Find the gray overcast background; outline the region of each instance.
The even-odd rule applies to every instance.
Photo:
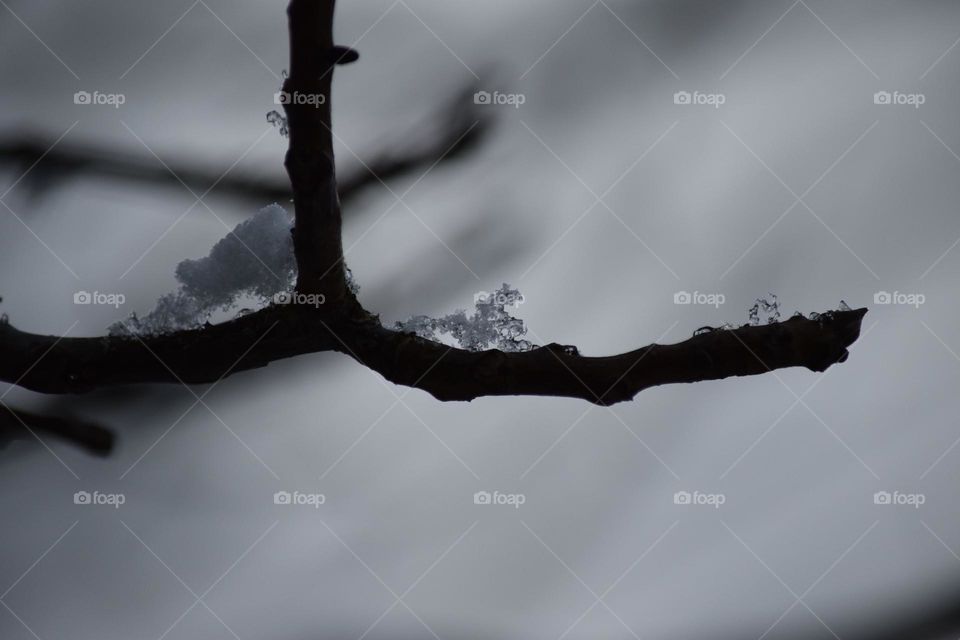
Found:
[[[365,305],[389,320],[471,306],[473,293],[510,282],[527,296],[520,312],[538,343],[558,341],[598,355],[684,339],[700,326],[744,322],[754,298],[776,292],[785,312],[871,307],[849,361],[820,375],[797,369],[759,377],[653,389],[609,410],[566,399],[511,398],[449,404],[394,386],[337,353],[306,356],[226,379],[198,404],[186,389],[170,386],[77,398],[48,398],[14,389],[3,400],[13,406],[69,410],[116,427],[121,439],[111,459],[95,459],[59,442],[15,442],[0,454],[0,638],[212,638],[532,638],[850,637],[864,628],[950,597],[960,582],[958,395],[960,226],[959,3],[945,1],[602,0],[529,1],[339,0],[338,41],[358,47],[361,63],[337,70],[333,113],[341,167],[385,149],[467,83],[526,97],[523,107],[494,106],[498,127],[475,156],[435,168],[398,203],[386,189],[374,188],[347,214],[344,243]],[[280,176],[285,142],[264,120],[287,59],[284,2],[209,0],[152,3],[4,1],[0,11],[0,132],[36,131],[77,144],[86,141],[224,171]],[[176,263],[199,255],[259,207],[212,194],[176,224],[195,199],[185,190],[78,178],[35,200],[18,184],[0,207],[0,310],[24,331],[90,336],[173,288]],[[78,289],[125,293],[125,308],[74,306],[71,296]],[[526,495],[522,508],[473,505],[478,489]],[[121,509],[72,504],[78,490],[125,494]],[[122,108],[73,105],[78,90],[125,94]],[[324,493],[320,509],[273,504],[279,490]],[[724,294],[721,308],[673,304],[680,290]],[[675,491],[724,494],[723,507],[674,505]],[[877,490],[925,496],[921,508],[873,504]],[[722,107],[673,104],[677,91],[724,94]],[[922,107],[873,104],[877,91],[924,94]],[[924,295],[923,306],[873,304],[878,291]],[[0,189],[6,191],[24,169],[7,166]],[[415,180],[390,185],[399,195]]]

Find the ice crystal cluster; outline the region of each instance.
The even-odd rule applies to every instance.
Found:
[[[758,298],[748,312],[750,326],[757,326],[761,324],[771,324],[781,321],[780,304],[776,295],[771,293],[765,298]],[[793,314],[792,318],[801,318],[805,317],[810,320],[823,321],[832,317],[835,312],[851,311],[850,307],[844,300],[840,300],[838,307],[835,311],[827,311],[822,313],[812,312],[806,316],[798,311]]]
[[[207,257],[179,262],[175,273],[179,286],[177,290],[158,299],[155,308],[144,316],[134,315],[109,327],[111,335],[152,335],[200,327],[217,311],[228,311],[244,298],[267,304],[277,293],[290,290],[296,278],[296,267],[291,234],[292,218],[283,207],[273,204],[262,209],[251,218],[239,224],[227,235],[216,243]]]
[[[277,110],[271,110],[266,115],[267,122],[277,128],[280,135],[286,139],[289,135],[288,119]],[[282,80],[285,81],[288,77],[288,72],[284,69],[281,73]],[[275,102],[280,103],[278,98],[275,97]],[[283,91],[283,86],[281,84],[280,91]]]
[[[279,134],[284,138],[288,137],[289,133],[288,122],[286,117],[276,110],[271,110],[266,115],[266,119],[268,123],[279,129]]]
[[[463,309],[439,318],[434,318],[422,315],[412,317],[405,321],[395,323],[394,329],[414,333],[422,338],[447,344],[454,343],[467,350],[474,351],[496,349],[506,352],[528,351],[537,347],[525,338],[527,331],[522,320],[513,316],[507,307],[517,308],[524,300],[519,291],[505,283],[493,293],[479,292],[474,297],[474,312],[469,317]]]
[[[748,323],[741,326],[759,326],[763,324],[774,324],[781,321],[781,307],[776,294],[770,293],[766,298],[757,298],[748,311]],[[829,311],[821,313],[812,312],[807,316],[797,310],[790,318],[806,318],[817,321],[824,321],[830,318],[836,312],[850,311],[851,309],[845,301],[841,300],[836,311]],[[721,330],[732,330],[738,328],[730,323],[725,323],[718,327],[705,326],[694,331],[693,335],[697,336]]]
[[[762,324],[772,324],[780,321],[780,311],[778,298],[776,294],[770,293],[768,298],[758,298],[749,310],[749,325],[754,326]]]
[[[822,312],[824,313],[811,312],[808,318],[812,320],[824,321],[832,317],[834,313],[833,311]],[[851,309],[845,301],[841,300],[838,309],[835,311],[841,312],[846,311],[850,311]],[[803,315],[798,312],[797,315]]]
[[[780,304],[776,295],[771,293],[765,298],[758,298],[748,312],[750,326],[757,326],[763,324],[771,324],[781,321]],[[851,311],[850,307],[844,300],[840,300],[838,307],[835,311],[827,311],[822,313],[812,312],[806,316],[798,311],[793,314],[792,318],[805,317],[811,320],[825,320],[831,317],[836,312]]]

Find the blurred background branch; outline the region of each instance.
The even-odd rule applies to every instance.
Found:
[[[103,456],[108,455],[113,448],[115,438],[113,433],[102,426],[72,417],[39,414],[11,408],[4,403],[0,413],[0,449],[15,440],[30,440],[41,435],[50,435],[73,444],[90,453]]]
[[[288,202],[292,196],[288,178],[278,168],[275,178],[265,178],[232,171],[221,179],[221,170],[196,163],[184,156],[168,161],[169,170],[147,152],[141,153],[100,145],[92,141],[79,142],[61,141],[42,132],[16,132],[0,136],[0,165],[7,165],[23,177],[19,185],[30,200],[41,198],[68,181],[78,178],[108,178],[143,183],[150,186],[182,187],[180,180],[193,190],[202,192],[214,185],[219,194],[247,199],[258,205]],[[463,157],[476,149],[487,137],[493,123],[490,110],[478,109],[472,99],[477,86],[469,84],[449,97],[435,112],[387,148],[378,149],[365,156],[373,159],[363,164],[358,163],[338,171],[340,200],[345,204],[362,194],[368,187],[404,177],[429,168],[435,164],[449,162]]]

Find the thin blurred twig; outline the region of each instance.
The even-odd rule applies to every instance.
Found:
[[[100,145],[93,142],[72,142],[68,139],[55,144],[55,139],[43,134],[18,133],[0,137],[0,164],[17,167],[16,174],[24,177],[19,185],[35,200],[76,177],[93,177],[115,179],[178,188],[182,188],[180,181],[200,193],[216,183],[215,191],[222,195],[239,197],[261,205],[275,202],[284,203],[293,198],[289,180],[278,173],[275,178],[256,177],[236,170],[223,176],[204,165],[183,157],[170,160],[165,167],[152,156]],[[346,203],[356,198],[369,187],[424,171],[435,163],[451,161],[475,150],[485,138],[493,124],[489,112],[477,109],[473,102],[474,85],[470,85],[455,94],[424,124],[410,131],[393,146],[370,152],[369,159],[350,168],[339,181],[340,200]]]
[[[14,440],[31,439],[40,434],[51,435],[74,444],[95,455],[108,455],[112,450],[114,443],[114,436],[112,432],[99,425],[73,418],[39,414],[10,408],[5,405],[0,410],[0,448]]]

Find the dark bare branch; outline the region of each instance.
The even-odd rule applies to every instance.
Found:
[[[285,163],[293,188],[296,216],[293,242],[299,271],[297,292],[324,294],[327,305],[275,305],[219,325],[151,337],[60,338],[30,334],[0,322],[0,380],[39,392],[66,394],[119,385],[149,383],[212,384],[229,375],[302,354],[330,351],[344,352],[394,383],[422,389],[441,400],[470,400],[483,396],[530,395],[572,397],[603,405],[625,401],[651,386],[753,375],[798,365],[818,372],[846,359],[848,347],[858,338],[865,309],[828,312],[815,319],[796,317],[781,323],[705,332],[675,345],[652,345],[616,356],[584,357],[574,348],[554,344],[524,352],[466,351],[382,327],[377,317],[363,310],[346,287],[342,252],[340,204],[337,193],[329,99],[334,65],[357,58],[354,51],[334,45],[332,31],[334,0],[290,0],[289,11],[291,74],[284,84],[285,92],[314,98],[286,100],[290,144]]]
[[[148,338],[128,337],[55,338],[22,332],[8,324],[0,325],[0,380],[39,392],[59,394],[81,393],[100,388],[139,383],[212,383],[231,373],[267,365],[271,361],[300,354],[332,350],[331,338],[317,333],[315,323],[308,324],[304,306],[273,307],[221,324]]]
[[[334,68],[339,56],[334,56],[333,26],[334,0],[291,0],[288,7],[288,17],[290,41],[290,74],[284,83],[283,90],[289,98],[284,105],[287,116],[290,141],[285,164],[292,185],[295,213],[293,240],[298,269],[297,291],[307,294],[322,294],[330,304],[339,304],[348,297],[343,260],[341,233],[342,221],[336,181],[331,114],[331,91]]]
[[[672,345],[653,344],[627,353],[604,357],[582,357],[575,348],[552,344],[526,352],[504,353],[496,350],[473,352],[453,348],[376,326],[368,329],[365,336],[348,350],[355,358],[394,383],[421,388],[440,400],[470,400],[483,396],[530,395],[573,397],[604,405],[630,400],[640,391],[658,385],[722,379],[733,376],[756,375],[783,368],[799,366],[818,372],[847,359],[847,348],[858,338],[865,309],[827,313],[818,320],[796,317],[781,323],[709,332]]]
[[[652,386],[761,374],[771,370],[799,366],[818,372],[846,359],[848,347],[857,339],[866,309],[831,312],[816,320],[796,317],[781,323],[709,332],[672,345],[652,345],[616,356],[586,357],[556,343],[526,352],[466,351],[384,328],[374,316],[319,313],[310,306],[274,306],[221,325],[150,338],[59,338],[24,333],[9,325],[0,327],[0,380],[43,393],[80,393],[103,387],[142,383],[211,383],[235,372],[266,366],[270,362],[298,355],[326,351],[344,352],[394,383],[419,388],[442,400],[470,400],[483,396],[528,395],[575,397],[599,404],[611,404],[631,399],[639,392]]]

